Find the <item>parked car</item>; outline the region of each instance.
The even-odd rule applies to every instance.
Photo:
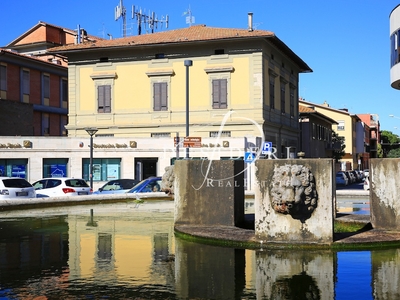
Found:
[[[355,182],[355,178],[353,174],[351,172],[347,171],[341,171],[347,176],[348,180],[348,184],[351,184]]]
[[[351,175],[352,173],[355,178],[355,182],[360,182],[362,181],[361,176],[361,174],[356,171],[358,170],[353,170],[349,172],[351,173]]]
[[[368,190],[370,189],[370,185],[369,176],[366,176],[364,181],[363,186],[364,190]]]
[[[364,174],[365,179],[368,175],[369,177],[369,169],[364,169],[363,174],[364,172]]]
[[[36,193],[33,187],[26,179],[17,177],[0,177],[0,199],[15,199],[32,198],[36,198]]]
[[[139,180],[131,179],[115,179],[117,180],[112,180],[103,185],[103,186],[93,193],[98,195],[101,194],[108,194],[125,193],[131,189],[137,184],[139,183]]]
[[[140,182],[127,192],[128,193],[139,193],[154,192],[158,192],[162,191],[162,178],[160,177],[150,177],[146,179],[145,179]]]
[[[61,177],[57,178],[45,178],[35,182],[32,184],[35,189],[38,196],[47,197],[72,196],[83,195],[90,195],[92,192],[92,190],[84,179],[74,178]]]
[[[340,185],[347,186],[348,184],[348,180],[346,176],[343,172],[337,172],[336,175],[336,185]]]

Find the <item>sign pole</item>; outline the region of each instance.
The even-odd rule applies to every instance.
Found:
[[[184,61],[184,65],[186,68],[186,137],[189,137],[189,67],[192,66],[193,62],[192,60],[186,60]],[[189,147],[186,147],[186,159],[189,159]]]

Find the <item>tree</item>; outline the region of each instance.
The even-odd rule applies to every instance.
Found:
[[[392,133],[392,132],[385,130],[384,129],[381,133],[381,139],[382,143],[387,144],[393,145],[391,144],[396,144],[400,143],[400,137],[397,135]]]
[[[388,158],[399,158],[400,156],[400,148],[395,148],[397,149],[393,149],[388,152],[387,157]]]
[[[344,147],[345,149],[345,138],[341,136],[340,136],[334,131],[332,131],[332,141],[333,147],[332,156],[335,160],[335,162],[338,162],[345,154]]]
[[[400,141],[400,137],[397,135],[392,133],[392,132],[385,130],[384,129],[381,133],[381,144],[383,151],[383,156],[389,157],[390,158],[399,157],[397,149],[399,147]]]

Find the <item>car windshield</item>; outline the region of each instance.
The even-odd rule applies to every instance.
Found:
[[[15,178],[12,178],[8,179],[3,179],[3,183],[5,187],[12,188],[23,188],[32,187],[31,184],[24,179]]]

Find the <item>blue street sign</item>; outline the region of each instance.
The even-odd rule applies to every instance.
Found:
[[[247,163],[252,163],[254,160],[256,156],[256,154],[252,152],[245,152],[244,161]]]
[[[272,142],[264,142],[262,146],[262,152],[260,153],[264,154],[268,154],[272,152]]]

